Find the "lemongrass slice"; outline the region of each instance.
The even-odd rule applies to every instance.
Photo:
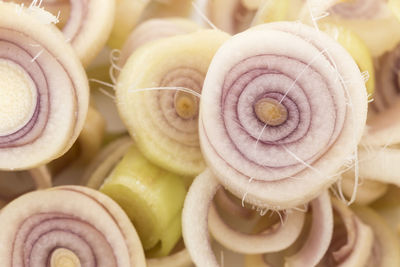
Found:
[[[380,182],[367,179],[363,177],[362,182],[358,185],[356,198],[354,203],[361,205],[367,205],[373,202],[383,196],[387,192],[388,188],[388,184]],[[354,190],[354,176],[355,176],[353,171],[350,171],[342,174],[343,180],[342,178],[341,184],[343,192],[346,197],[351,198]]]
[[[400,87],[400,45],[397,45],[393,50],[385,54],[379,59],[378,69],[377,76],[378,74],[377,85],[378,89],[374,96],[375,101],[371,104],[375,111],[380,112],[391,107],[400,101],[399,93]]]
[[[151,257],[164,256],[169,254],[181,237],[181,224],[180,220],[183,203],[186,193],[185,187],[181,178],[154,165],[144,158],[135,145],[131,145],[127,152],[101,187],[100,191],[106,194],[116,201],[124,210],[132,221],[136,228],[140,237],[147,256]]]
[[[356,19],[360,18],[369,19],[374,18],[380,15],[380,13],[384,12],[385,6],[385,1],[381,0],[359,0],[351,1],[342,1],[334,5],[329,10],[334,14],[344,18],[349,18]]]
[[[195,175],[201,172],[205,167],[198,140],[198,112],[199,100],[205,74],[209,64],[216,50],[229,37],[225,33],[214,30],[202,30],[194,33],[161,39],[148,44],[135,52],[126,63],[119,76],[116,91],[118,110],[130,134],[135,140],[139,148],[148,159],[158,165],[173,172],[184,175]]]
[[[60,156],[70,148],[77,138],[83,126],[88,107],[88,99],[89,91],[86,77],[83,69],[73,50],[65,42],[61,33],[52,25],[45,25],[22,10],[18,10],[18,5],[0,2],[0,33],[2,40],[0,44],[0,153],[0,170],[28,169],[46,163]]]
[[[103,140],[105,132],[105,124],[106,124],[105,120],[96,108],[90,106],[88,110],[86,121],[81,133],[78,138],[78,143],[80,154],[79,160],[84,163],[87,163],[97,154],[101,147]]]
[[[368,48],[364,41],[353,31],[345,27],[338,25],[328,23],[320,24],[322,30],[327,33],[337,41],[348,51],[355,61],[363,74],[367,75],[366,78],[366,86],[368,95],[372,96],[375,90],[375,72],[372,57]]]
[[[26,194],[13,201],[3,209],[0,215],[0,236],[1,244],[10,244],[0,247],[0,266],[62,266],[61,262],[68,262],[72,266],[102,266],[106,267],[117,266],[145,266],[145,260],[143,250],[136,232],[126,215],[116,203],[106,196],[95,190],[77,186],[66,186],[44,191],[38,191]]]
[[[237,218],[242,218],[246,220],[250,220],[253,219],[256,213],[254,210],[251,210],[243,204],[240,200],[233,196],[227,191],[222,188],[220,188],[217,192],[214,198],[214,202],[217,209],[222,210],[228,214]]]
[[[369,226],[364,223],[343,203],[336,199],[332,199],[332,203],[337,219],[334,227],[333,238],[327,253],[321,262],[323,266],[359,267],[363,267],[367,264],[372,248],[374,241],[373,231]]]
[[[87,168],[82,179],[82,183],[94,189],[99,189],[111,172],[133,143],[130,137],[122,137],[110,143],[98,154]],[[184,249],[164,257],[146,259],[147,266],[152,267],[192,267],[192,261],[186,249]]]
[[[242,0],[215,0],[207,2],[207,12],[208,16],[212,22],[218,28],[231,34],[237,33],[247,29],[249,27],[258,7],[259,6],[248,6],[244,5]]]
[[[223,44],[214,57],[204,82],[200,112],[200,140],[202,151],[207,163],[223,185],[235,195],[257,206],[284,209],[306,203],[317,196],[321,189],[326,188],[336,180],[335,174],[347,158],[355,151],[365,124],[367,107],[366,90],[359,69],[349,54],[338,44],[325,34],[300,23],[281,22],[261,25],[239,34]]]
[[[399,1],[393,0],[388,0],[388,5],[391,10],[399,21],[400,21],[400,5]]]
[[[120,48],[124,43],[130,32],[134,29],[147,5],[149,4],[150,0],[117,0],[116,3],[115,16],[112,30],[109,38],[107,43],[110,47],[115,48]]]
[[[400,143],[400,122],[398,119],[398,115],[400,111],[400,99],[398,99],[390,108],[378,113],[373,112],[371,107],[368,117],[367,125],[366,130],[364,134],[360,143],[362,146],[371,147],[369,146],[377,147],[381,146],[384,147]]]
[[[98,111],[93,107],[89,106],[87,117],[83,128],[77,140],[68,152],[61,157],[49,163],[48,167],[52,175],[52,176],[56,176],[65,169],[72,164],[86,164],[97,154],[101,147],[103,140],[105,127],[105,123],[104,119]]]
[[[151,41],[167,37],[193,32],[200,29],[198,25],[189,20],[181,18],[170,18],[166,19],[151,19],[146,21],[142,23],[130,34],[123,47],[121,53],[118,63],[119,67],[123,67],[126,61],[133,52],[139,47]]]
[[[208,213],[213,198],[217,191],[221,187],[216,178],[208,168],[195,179],[186,197],[182,217],[183,235],[186,247],[190,254],[194,263],[200,267],[204,266],[213,267],[220,266],[215,257],[211,248],[208,231]],[[314,215],[313,219],[311,232],[307,239],[303,248],[296,254],[287,259],[288,266],[313,266],[323,257],[329,245],[332,233],[333,223],[332,211],[328,193],[324,192],[322,195],[311,203]]]
[[[39,2],[41,1],[35,0],[5,0],[5,2],[13,2],[18,3],[22,6],[26,7],[30,7],[31,11],[32,11],[39,8],[43,8],[57,18],[58,19],[54,22],[57,22],[57,27],[62,28],[66,23],[68,19],[70,11],[70,0],[50,0]]]
[[[109,144],[100,151],[87,167],[85,171],[81,180],[82,184],[94,189],[99,189],[114,168],[126,153],[130,147],[134,143],[130,137],[121,137],[114,141]]]
[[[258,234],[246,234],[232,228],[226,223],[222,219],[218,213],[214,205],[211,205],[208,217],[209,223],[209,228],[211,233],[216,240],[225,247],[235,252],[247,254],[255,254],[280,251],[290,246],[297,239],[301,232],[305,217],[305,213],[300,211],[286,211],[282,222],[279,223]]]
[[[377,57],[390,50],[400,41],[400,34],[397,30],[400,24],[398,20],[385,0],[355,0],[353,1],[346,1],[333,5],[328,11],[331,15],[324,19],[324,20],[338,23],[349,28],[357,33],[366,43],[372,53],[373,57]]]
[[[192,0],[152,0],[149,4],[144,11],[141,17],[141,22],[151,19],[155,18],[178,17],[188,17],[192,9]]]
[[[372,204],[371,207],[384,218],[391,228],[391,229],[397,233],[397,238],[400,233],[400,207],[398,199],[400,192],[400,188],[394,185],[390,185],[388,190],[386,194],[381,198]]]
[[[146,260],[147,266],[148,267],[192,267],[194,266],[187,250],[183,249],[166,257],[152,258]]]
[[[396,184],[394,185],[400,186],[400,176],[399,178],[400,168],[399,164],[400,158],[400,150],[395,148],[375,147],[376,148],[364,149],[360,149],[359,154],[359,173],[360,177],[365,177],[371,180],[387,183]]]
[[[353,210],[362,221],[372,228],[374,235],[374,241],[371,253],[366,266],[371,267],[375,266],[384,267],[391,267],[400,266],[400,255],[398,252],[400,249],[400,244],[395,232],[391,229],[386,221],[377,213],[372,209],[365,206],[356,206],[352,208]]]
[[[297,15],[298,11],[304,4],[304,0],[265,0],[262,5],[260,5],[252,21],[251,25],[254,26],[259,24],[278,21],[289,20],[293,20]],[[295,13],[295,15],[292,14]]]
[[[284,251],[278,253],[277,257],[280,258],[281,265],[287,267],[294,266],[298,267],[307,266],[315,266],[323,257],[328,249],[332,237],[333,227],[333,216],[331,203],[329,195],[327,191],[325,191],[316,199],[310,203],[312,214],[311,222],[308,230],[304,229],[302,234],[298,240],[289,248]],[[251,267],[255,266],[260,267],[268,267],[277,266],[276,258],[271,258],[272,254],[259,255],[246,255],[246,267]]]
[[[25,193],[30,191],[43,189],[50,188],[52,185],[51,176],[49,171],[45,165],[36,168],[25,171],[5,172],[4,171],[0,172],[0,207],[2,207],[12,200]]]
[[[84,66],[88,66],[104,46],[110,34],[114,20],[115,0],[71,0],[67,1],[61,0],[50,1],[28,0],[18,0],[17,2],[23,3],[31,8],[38,9],[43,8],[50,11],[57,17],[61,17],[61,21],[66,21],[62,28],[66,41],[70,42]],[[66,7],[66,2],[69,3],[69,8]]]

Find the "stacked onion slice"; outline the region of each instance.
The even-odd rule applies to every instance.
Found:
[[[96,191],[86,188],[75,186],[67,186],[44,191],[39,191],[27,194],[15,200],[2,210],[0,217],[0,233],[1,244],[8,244],[0,247],[0,266],[7,266],[93,266],[102,266],[106,267],[119,266],[145,266],[145,260],[143,250],[136,232],[128,218],[119,206],[108,197]]]
[[[228,37],[225,33],[213,30],[203,30],[190,34],[176,36],[155,41],[144,46],[134,52],[124,66],[119,76],[116,89],[117,105],[120,114],[131,135],[135,140],[139,149],[149,160],[166,169],[179,174],[188,175],[195,175],[201,172],[205,167],[198,139],[198,121],[199,95],[201,91],[205,74],[215,52]]]
[[[258,26],[235,36],[223,44],[213,59],[204,83],[200,111],[200,142],[206,162],[221,183],[236,196],[260,207],[272,207],[276,209],[283,209],[305,203],[316,197],[322,189],[326,188],[336,180],[337,171],[356,149],[365,125],[367,106],[365,85],[358,68],[351,56],[338,44],[323,33],[300,23],[283,22]]]
[[[88,108],[88,98],[89,92],[87,79],[81,64],[70,46],[65,43],[64,37],[54,26],[41,24],[40,22],[23,11],[19,11],[16,5],[0,2],[0,141],[0,169],[6,170],[23,169],[31,168],[50,161],[60,156],[68,150],[77,138],[83,126]]]

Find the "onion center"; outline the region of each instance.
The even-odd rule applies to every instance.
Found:
[[[51,260],[50,258],[51,267],[81,267],[81,264],[79,259],[75,253],[67,249],[61,248],[57,248],[51,255]]]
[[[30,77],[20,66],[9,60],[0,59],[0,136],[5,136],[13,133],[17,131],[27,123],[33,115],[35,108],[35,104],[36,92],[34,83]]]
[[[258,119],[267,125],[274,126],[278,126],[282,124],[287,120],[288,114],[287,110],[285,106],[275,99],[271,98],[262,98],[255,103],[254,108],[255,113]]]
[[[198,101],[196,97],[196,96],[190,94],[185,92],[177,92],[175,95],[174,99],[174,103],[175,109],[177,113],[181,118],[186,119],[191,119],[196,117],[197,116],[199,107],[198,106]]]

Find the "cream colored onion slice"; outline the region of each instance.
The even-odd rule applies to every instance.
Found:
[[[70,262],[72,266],[102,266],[106,267],[119,266],[145,266],[143,249],[134,228],[126,215],[116,203],[106,196],[91,189],[75,186],[65,186],[43,191],[38,191],[26,194],[15,200],[2,210],[0,215],[1,233],[1,243],[10,245],[0,247],[0,265],[5,266],[46,266],[50,259],[56,264],[51,267],[60,266],[56,263],[63,259]]]
[[[46,25],[27,13],[23,10],[19,10],[17,5],[8,3],[0,2],[0,67],[0,169],[6,170],[29,169],[46,163],[64,154],[74,143],[83,127],[88,107],[89,92],[87,79],[81,64],[70,46],[65,43],[64,36],[52,25]]]
[[[223,185],[235,195],[257,206],[264,206],[284,209],[306,203],[317,196],[321,189],[326,188],[336,180],[335,175],[347,157],[351,156],[355,151],[365,124],[367,107],[365,86],[357,66],[348,53],[337,43],[323,33],[300,23],[281,22],[261,25],[239,34],[224,43],[214,57],[205,80],[200,108],[200,142],[203,154],[208,165]]]

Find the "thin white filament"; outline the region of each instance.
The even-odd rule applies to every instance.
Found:
[[[218,30],[218,29],[207,17],[201,10],[197,5],[196,3],[192,1],[192,6],[193,6],[195,10],[206,23],[212,28],[216,30]]]

